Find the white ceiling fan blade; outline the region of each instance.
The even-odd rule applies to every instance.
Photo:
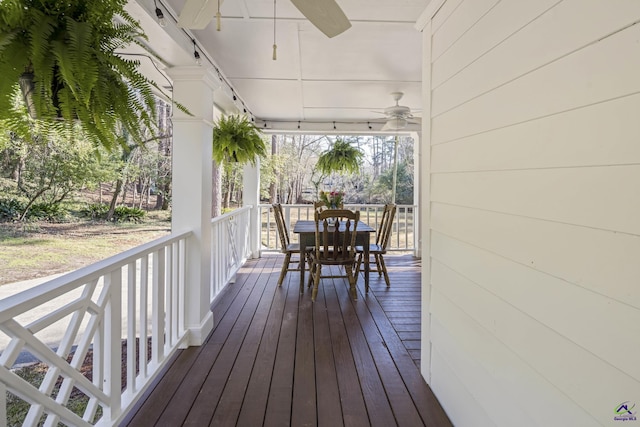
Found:
[[[218,9],[218,0],[187,0],[180,14],[177,24],[180,27],[191,29],[204,29],[213,19]],[[219,0],[221,6],[224,0]]]
[[[351,24],[342,10],[335,0],[291,0],[298,10],[315,26],[328,37],[331,38],[340,34],[350,28]]]

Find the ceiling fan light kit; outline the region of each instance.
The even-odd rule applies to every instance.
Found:
[[[420,123],[419,119],[415,118],[409,107],[398,104],[404,93],[402,92],[392,92],[391,95],[395,102],[395,105],[385,108],[384,111],[377,112],[386,115],[386,121],[381,130],[383,131],[392,130],[396,131],[397,130],[404,129],[409,123],[418,124]]]

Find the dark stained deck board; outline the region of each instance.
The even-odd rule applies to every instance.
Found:
[[[166,374],[148,394],[148,398],[122,425],[139,426],[221,425],[256,426],[297,425],[324,426],[451,426],[449,420],[419,373],[420,341],[420,264],[410,256],[386,256],[387,264],[392,284],[390,288],[375,274],[371,274],[371,291],[365,295],[362,277],[358,283],[359,298],[355,301],[350,298],[346,279],[322,279],[316,303],[311,303],[309,289],[299,295],[299,273],[289,272],[281,288],[276,285],[283,256],[268,255],[248,262],[237,275],[237,283],[230,285],[213,305],[215,327],[204,345],[179,351]],[[396,328],[410,327],[416,330],[398,332]],[[405,310],[398,310],[397,304],[405,304]]]
[[[256,362],[253,368],[237,423],[239,425],[260,425],[264,419],[268,400],[272,377],[274,372],[279,339],[287,302],[287,287],[278,287],[275,293],[273,303],[256,356]],[[293,296],[297,298],[297,292]]]
[[[267,390],[268,399],[264,422],[264,427],[290,425],[293,393],[294,367],[296,343],[299,294],[299,287],[293,284],[299,282],[297,274],[290,274],[285,278],[285,283],[281,289],[286,289],[285,309],[280,330],[271,386]],[[259,426],[259,419],[258,423],[241,425]]]
[[[370,291],[375,295],[376,299],[381,305],[387,317],[390,321],[398,335],[407,349],[416,366],[420,367],[420,351],[415,351],[415,340],[420,340],[421,314],[421,283],[419,271],[420,266],[419,261],[412,264],[406,262],[406,258],[390,256],[386,256],[388,269],[393,271],[393,278],[391,286],[387,287],[385,281],[376,275],[372,276],[370,287]],[[399,259],[403,261],[399,267],[395,261]]]
[[[153,399],[148,399],[136,413],[130,421],[130,425],[154,425],[159,419],[162,414],[166,412],[162,422],[173,423],[181,423],[184,418],[181,413],[187,413],[191,405],[185,405],[184,402],[190,402],[194,400],[205,377],[185,378],[185,372],[201,372],[210,367],[212,362],[216,357],[222,345],[208,343],[200,347],[191,347],[180,352],[173,363],[155,387]],[[252,270],[258,266],[247,266],[247,273],[239,282],[227,287],[218,300],[220,310],[226,311],[239,292],[246,284],[250,284],[254,274]],[[178,405],[174,411],[164,411],[173,402],[176,395],[180,396],[183,401],[182,407]],[[132,414],[124,421],[128,423]],[[214,312],[214,322],[217,318],[215,310]],[[256,268],[255,272],[262,271]]]
[[[416,406],[425,425],[432,425],[436,426],[445,425],[451,425],[449,420],[444,411],[434,411],[432,408],[439,405],[435,396],[420,375],[416,375],[416,365],[411,355],[403,344],[389,320],[384,312],[383,305],[378,302],[376,298],[367,298],[367,305],[373,316],[389,351],[394,360],[396,366]],[[364,292],[364,284],[358,281],[358,286],[361,292]],[[390,265],[386,265],[389,271]]]
[[[325,287],[320,287],[316,301],[318,303],[312,305],[314,325],[314,343],[316,363],[316,377],[322,379],[316,383],[318,396],[322,396],[317,402],[317,413],[318,425],[344,426],[340,396],[340,391],[335,363],[333,348],[331,344],[331,333],[329,317],[330,315],[324,304],[326,299],[325,292]]]
[[[363,395],[356,368],[356,363],[347,332],[347,326],[342,316],[340,307],[334,291],[335,286],[346,289],[346,282],[341,280],[325,279],[328,283],[321,284],[326,301],[315,301],[319,311],[325,305],[328,316],[331,333],[331,342],[326,344],[331,346],[334,357],[342,407],[344,426],[369,426],[369,420]],[[326,284],[333,284],[334,286],[326,286]]]

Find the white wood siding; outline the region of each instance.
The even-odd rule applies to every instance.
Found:
[[[425,116],[422,141],[430,148],[424,186],[429,189],[423,239],[425,306],[422,332],[431,342],[423,347],[424,373],[455,426],[605,426],[640,425],[640,24],[640,0],[447,0],[431,7],[432,19],[425,21]],[[639,421],[614,421],[616,406],[629,400]]]

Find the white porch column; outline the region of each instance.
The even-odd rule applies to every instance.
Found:
[[[252,258],[260,258],[261,233],[260,212],[258,205],[260,202],[260,159],[256,158],[256,165],[246,164],[243,170],[243,206],[253,205],[250,216],[250,249]]]
[[[421,228],[421,219],[420,212],[422,207],[421,190],[421,183],[423,167],[421,156],[421,132],[412,132],[411,136],[414,140],[413,148],[414,154],[414,187],[413,196],[414,204],[418,206],[418,211],[414,213],[414,256],[421,258],[422,251],[421,248],[421,240],[420,236]]]
[[[193,231],[193,235],[188,239],[187,246],[185,296],[185,325],[189,332],[188,345],[201,345],[213,327],[213,317],[210,310],[211,294],[211,223],[212,165],[213,92],[218,86],[217,78],[203,67],[179,67],[171,69],[169,73],[173,80],[175,100],[186,106],[194,116],[190,116],[174,108],[173,126],[172,205],[172,232]]]

